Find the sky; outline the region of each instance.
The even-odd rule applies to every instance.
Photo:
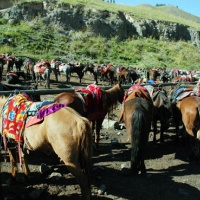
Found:
[[[196,16],[200,17],[200,0],[115,0],[116,5],[117,4],[121,4],[125,5],[134,6],[141,4],[149,4],[153,6],[155,6],[157,4],[162,4],[176,6],[180,9],[186,12]]]

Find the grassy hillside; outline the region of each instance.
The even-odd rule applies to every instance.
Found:
[[[0,53],[6,52],[14,55],[32,57],[36,59],[44,59],[49,60],[56,57],[61,59],[64,61],[74,61],[100,63],[111,62],[117,65],[121,65],[128,66],[133,65],[137,67],[145,67],[149,68],[158,67],[163,67],[172,68],[177,67],[183,69],[199,69],[200,65],[200,53],[199,49],[191,44],[182,41],[176,42],[159,41],[148,38],[143,38],[143,39],[134,37],[124,41],[120,41],[116,38],[112,38],[111,40],[101,37],[90,37],[88,32],[77,32],[70,36],[70,40],[65,35],[61,34],[62,28],[48,27],[48,29],[39,17],[31,22],[25,22],[15,25],[8,24],[6,20],[0,18],[0,38],[14,38],[14,40],[8,43],[0,45]],[[60,0],[59,3],[66,2],[73,4],[79,4],[81,3],[89,7],[93,7],[104,10],[104,9],[116,12],[120,10],[131,14],[138,18],[147,18],[180,22],[184,24],[188,23],[194,27],[200,27],[199,18],[191,15],[182,11],[177,8],[168,6],[160,7],[155,7],[147,5],[141,5],[133,7],[129,6],[123,6],[104,2],[96,0],[86,1],[82,0]]]

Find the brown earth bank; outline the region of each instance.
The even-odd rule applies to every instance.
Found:
[[[187,153],[181,139],[179,144],[175,144],[175,131],[172,125],[165,134],[165,144],[159,143],[159,133],[157,136],[158,142],[155,146],[152,141],[152,131],[150,134],[149,141],[147,145],[147,153],[145,157],[145,162],[148,173],[144,176],[131,174],[129,169],[130,159],[130,144],[127,143],[126,129],[115,130],[112,124],[117,121],[121,108],[120,104],[117,109],[112,113],[110,117],[105,119],[101,132],[100,150],[93,153],[92,190],[92,199],[102,199],[139,200],[200,200],[200,167],[199,163],[189,163],[187,159]],[[1,169],[1,192],[3,195],[2,199],[9,200],[30,199],[57,200],[66,199],[75,200],[81,198],[79,185],[74,177],[68,172],[66,168],[56,155],[38,151],[30,152],[28,161],[32,174],[31,179],[28,183],[23,181],[23,173],[19,166],[18,182],[13,185],[7,183],[11,170],[8,155],[1,149],[0,159]],[[54,82],[55,78],[51,74],[51,83],[50,87],[53,89],[66,87],[65,76],[59,77],[59,83]],[[83,77],[82,86],[84,87],[94,82],[91,74],[88,74]],[[72,75],[72,87],[80,86],[76,74]],[[43,95],[42,100],[52,99],[55,95]],[[39,86],[39,89],[44,89],[44,86]],[[106,127],[107,123],[111,126]],[[7,157],[7,162],[4,161]]]

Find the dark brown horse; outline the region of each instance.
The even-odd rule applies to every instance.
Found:
[[[20,72],[21,70],[22,65],[23,67],[23,61],[21,57],[15,57],[15,61],[14,64],[16,68],[16,70]]]
[[[95,85],[91,84],[86,88],[79,88],[75,90],[77,91],[71,92],[65,92],[60,94],[55,97],[55,102],[60,103],[64,103],[73,108],[82,115],[87,117],[92,123],[93,127],[93,131],[95,128],[95,147],[98,148],[98,146],[100,138],[100,131],[102,124],[103,121],[106,115],[110,113],[116,106],[118,102],[122,104],[124,93],[124,91],[121,85],[122,84],[117,84],[111,88],[107,90],[100,89],[100,88]]]
[[[122,113],[123,111],[123,118],[125,123],[126,129],[128,135],[128,139],[131,144],[131,168],[133,172],[137,174],[141,171],[141,175],[146,173],[146,169],[144,161],[144,157],[146,152],[146,147],[149,137],[149,133],[151,129],[152,112],[153,108],[152,100],[145,90],[141,90],[140,88],[133,90],[128,96],[127,95],[124,103]]]
[[[94,80],[96,85],[98,85],[98,80],[99,70],[99,66],[92,64],[90,65],[86,65],[84,69],[83,70],[84,73],[88,71],[93,74]]]
[[[190,96],[185,98],[177,103],[177,106],[181,113],[182,117],[182,121],[186,130],[187,136],[187,145],[189,141],[189,159],[192,160],[200,160],[200,96],[199,98],[200,94],[199,92],[199,96]]]
[[[14,70],[13,69],[13,68],[15,61],[15,57],[13,56],[9,56],[9,54],[6,58],[5,63],[7,66],[7,72]]]
[[[26,150],[36,151],[40,149],[47,150],[53,150],[64,163],[69,171],[75,176],[81,189],[82,199],[85,200],[90,200],[91,192],[92,155],[92,131],[90,123],[86,118],[82,117],[70,107],[62,107],[56,111],[46,116],[42,116],[42,120],[41,122],[28,127],[25,125],[22,134],[17,134],[9,128],[13,123],[8,117],[10,112],[15,112],[17,118],[21,123],[26,121],[26,115],[22,118],[22,111],[29,106],[33,104],[33,102],[24,100],[23,94],[19,94],[11,98],[0,97],[0,109],[2,110],[2,114],[0,118],[0,124],[4,140],[5,148],[8,148],[12,170],[12,179],[16,179],[17,173],[17,162],[15,158],[16,152],[18,152],[20,164],[23,166],[23,170],[26,177],[30,177],[30,171],[28,167]],[[9,102],[14,100],[16,100],[19,110],[14,109],[14,111],[8,109],[10,106]],[[16,142],[15,148],[9,148],[7,141],[11,141]],[[16,130],[19,130],[19,123],[15,126]],[[56,106],[53,104],[49,106]],[[12,134],[12,140],[10,137]]]
[[[163,143],[164,141],[164,131],[168,130],[168,129],[170,125],[170,120],[172,117],[172,105],[170,99],[168,96],[167,91],[160,87],[154,87],[150,85],[146,85],[148,86],[145,86],[148,90],[152,99],[154,105],[153,116],[153,129],[154,131],[153,142],[156,143],[156,135],[158,131],[158,120],[160,123],[160,142]]]

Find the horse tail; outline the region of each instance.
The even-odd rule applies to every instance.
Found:
[[[91,182],[92,164],[92,158],[93,146],[92,131],[92,127],[90,122],[85,118],[83,118],[85,122],[85,132],[83,132],[81,144],[80,149],[80,163],[81,167],[86,175],[89,187],[91,186]]]
[[[131,142],[132,146],[131,151],[131,161],[135,163],[138,163],[141,155],[142,153],[142,146],[144,142],[143,140],[142,142],[142,135],[145,130],[144,131],[145,125],[145,114],[146,112],[144,107],[143,106],[139,106],[138,108],[137,106],[133,113],[132,118],[132,138]]]

